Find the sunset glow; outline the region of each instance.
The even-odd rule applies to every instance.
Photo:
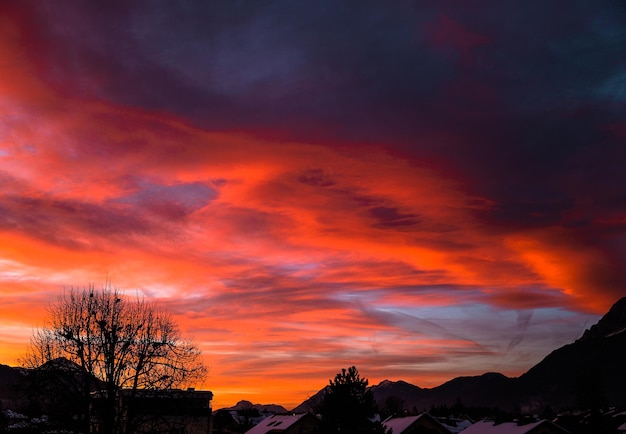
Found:
[[[44,325],[48,309],[65,287],[111,282],[128,296],[152,299],[171,312],[183,331],[202,349],[210,373],[202,387],[213,391],[215,409],[245,400],[293,407],[322,388],[340,369],[354,364],[373,385],[385,379],[408,381],[421,387],[434,387],[456,376],[495,371],[517,377],[555,348],[575,340],[626,291],[626,55],[626,9],[616,4],[598,7],[574,0],[565,9],[534,1],[514,5],[494,0],[465,6],[463,2],[366,3],[230,2],[96,4],[69,0],[54,2],[8,1],[0,4],[0,364],[18,365],[34,328]]]

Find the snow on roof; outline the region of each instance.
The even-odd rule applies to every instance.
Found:
[[[263,434],[268,433],[274,431],[283,431],[292,425],[305,415],[305,413],[301,414],[293,415],[273,415],[265,419],[255,426],[246,432],[246,434]]]
[[[449,432],[454,434],[459,433],[473,424],[470,420],[464,419],[464,420],[453,421],[451,422],[438,420]]]
[[[258,416],[253,416],[243,415],[239,414],[236,410],[228,410],[227,412],[229,413],[234,421],[240,425],[244,425],[248,423],[255,425],[259,423],[263,420],[269,416],[265,414],[261,414]]]
[[[20,419],[24,420],[28,419],[28,416],[21,414],[9,409],[7,409],[3,411],[3,412],[6,417],[10,419]]]
[[[479,421],[461,432],[461,434],[524,434],[541,424],[548,421],[544,420],[524,425],[518,425],[514,422],[510,422],[497,424],[491,421]]]
[[[396,434],[400,434],[406,429],[422,415],[416,416],[410,416],[404,417],[390,418],[384,421],[383,424],[386,429],[392,428],[392,433]]]
[[[427,416],[423,416],[427,413],[423,413],[416,416],[394,417],[396,418],[391,417],[387,419],[383,422],[384,427],[387,429],[391,428],[393,434],[399,434],[401,433],[414,423],[414,422],[423,417],[429,417]]]

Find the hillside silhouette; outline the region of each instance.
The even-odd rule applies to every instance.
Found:
[[[436,387],[424,388],[402,381],[392,381],[386,380],[370,387],[380,408],[385,408],[391,398],[408,410],[426,410],[439,406],[452,406],[460,401],[466,406],[496,407],[504,410],[531,413],[545,409],[588,408],[601,405],[614,406],[626,406],[626,371],[623,367],[626,350],[626,296],[615,303],[603,317],[577,340],[553,351],[537,364],[519,377],[508,377],[500,373],[491,372],[480,375],[458,377]],[[325,387],[296,407],[292,411],[316,411],[324,393]]]
[[[606,314],[577,340],[553,351],[537,364],[519,377],[508,377],[500,373],[490,372],[481,375],[457,377],[434,388],[424,388],[402,381],[385,381],[370,387],[379,407],[399,406],[406,410],[427,410],[439,406],[453,406],[461,401],[465,406],[496,407],[508,411],[516,411],[529,414],[549,408],[553,409],[588,408],[600,406],[626,406],[626,371],[623,367],[626,350],[626,297],[616,302]],[[53,368],[56,375],[67,375],[66,382],[76,375],[77,366],[62,360],[58,360],[34,370],[0,365],[0,401],[5,409],[22,410],[24,406],[32,406],[33,396],[37,396],[38,391],[33,389],[34,379]],[[292,410],[296,413],[307,411],[317,413],[328,385]]]

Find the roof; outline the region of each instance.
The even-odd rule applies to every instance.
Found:
[[[390,418],[383,422],[384,427],[387,429],[391,428],[394,434],[400,434],[405,430],[414,422],[422,416],[423,415],[413,416]]]
[[[256,425],[269,416],[266,414],[261,414],[257,416],[253,416],[238,414],[240,413],[236,410],[219,409],[214,413],[214,417],[224,417],[223,414],[228,414],[233,421],[234,422],[239,425],[244,425],[250,423]]]
[[[273,415],[265,419],[255,426],[246,432],[246,434],[263,434],[271,432],[279,432],[285,430],[306,415],[306,413],[301,414],[293,415]]]
[[[557,426],[546,420],[539,420],[541,421],[523,425],[519,425],[515,422],[511,422],[496,424],[491,421],[479,421],[461,432],[461,434],[525,434],[540,425],[545,423]],[[561,430],[566,434],[567,430]]]
[[[426,413],[421,414],[416,416],[394,417],[396,418],[391,417],[383,421],[383,426],[387,429],[391,428],[393,434],[399,434],[411,426],[416,421],[421,418],[427,418],[433,420],[436,424],[440,423]]]
[[[9,409],[7,409],[3,411],[0,411],[0,413],[3,413],[7,418],[12,419],[17,419],[24,420],[28,419],[28,416],[21,414]]]
[[[444,426],[447,430],[454,434],[459,433],[473,424],[473,422],[468,419],[461,419],[457,420],[451,419],[446,419],[442,420],[439,418],[437,418],[440,424]]]

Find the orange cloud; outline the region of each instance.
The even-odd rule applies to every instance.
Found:
[[[456,375],[470,375],[497,369],[516,376],[557,346],[577,337],[581,323],[604,311],[622,291],[623,274],[609,265],[616,253],[558,222],[541,228],[494,226],[486,217],[498,207],[495,199],[474,192],[457,170],[423,156],[397,150],[402,146],[382,140],[329,139],[319,131],[309,140],[296,140],[278,128],[249,126],[213,129],[171,113],[117,103],[50,85],[21,47],[26,33],[0,13],[0,97],[0,353],[4,363],[16,363],[34,327],[44,324],[46,308],[66,286],[81,286],[110,280],[128,293],[161,303],[200,346],[211,368],[205,386],[215,392],[215,407],[232,405],[240,399],[293,406],[320,389],[340,368],[355,364],[374,383],[389,377],[411,381],[423,387],[434,386]],[[487,39],[444,17],[433,32],[435,43],[456,48],[466,58]],[[455,147],[464,135],[441,131],[414,138],[425,148]],[[608,226],[619,225],[624,217],[614,213],[603,221]],[[534,349],[522,340],[528,333],[538,343]],[[548,337],[541,327],[548,324],[553,332]]]

